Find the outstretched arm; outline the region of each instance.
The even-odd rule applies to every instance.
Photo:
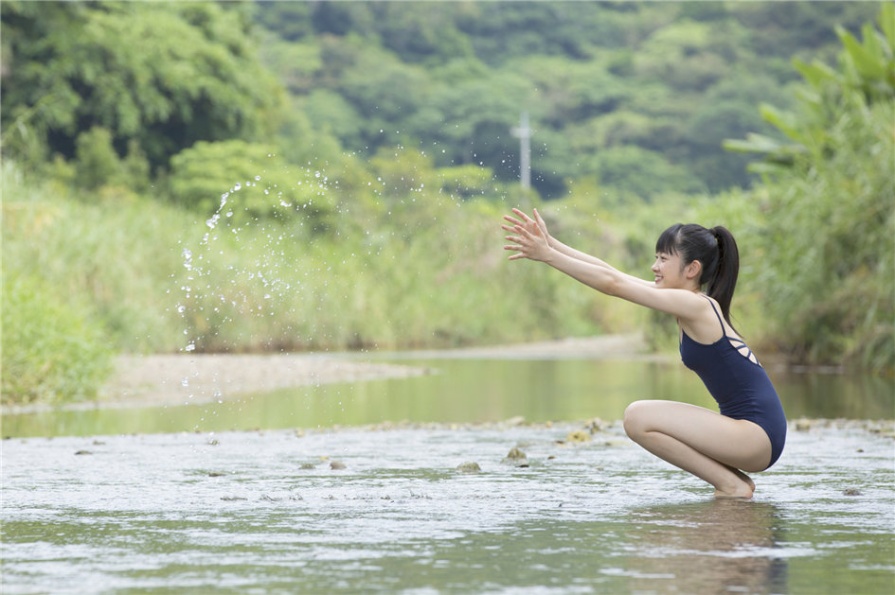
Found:
[[[512,226],[502,225],[503,230],[512,233],[505,237],[509,243],[503,249],[514,252],[508,260],[527,259],[543,262],[584,284],[602,293],[683,318],[691,318],[695,308],[701,307],[700,300],[693,292],[674,289],[658,289],[655,284],[622,272],[596,257],[578,258],[578,250],[564,251],[559,244],[551,245],[551,239],[539,214],[535,210],[533,219],[514,208],[514,213],[520,218],[504,217]]]
[[[545,238],[546,244],[561,254],[580,261],[612,270],[629,278],[630,281],[650,286],[655,286],[652,282],[618,271],[604,261],[592,255],[582,252],[563,243],[549,234],[546,224],[537,209],[533,209],[533,218],[515,207],[512,212],[517,216],[504,216],[505,220],[512,224],[512,226],[502,225],[503,230],[513,233],[519,227],[533,233],[540,233]],[[512,260],[528,257],[522,254],[518,254],[508,257]],[[512,250],[508,245],[505,249]]]

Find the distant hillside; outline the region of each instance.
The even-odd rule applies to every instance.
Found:
[[[439,166],[474,164],[490,167],[501,181],[519,176],[519,141],[511,132],[525,110],[532,119],[532,183],[545,199],[564,195],[571,180],[587,179],[621,200],[637,197],[649,200],[662,190],[695,193],[750,186],[745,157],[722,151],[721,141],[755,131],[773,134],[760,119],[756,106],[763,101],[784,107],[790,99],[785,87],[797,76],[791,65],[792,57],[831,59],[838,47],[834,25],[856,30],[879,12],[879,2],[257,2],[254,20],[274,35],[263,39],[264,59],[286,85],[298,109],[315,129],[333,134],[345,149],[370,156],[383,147],[417,147],[431,154]]]

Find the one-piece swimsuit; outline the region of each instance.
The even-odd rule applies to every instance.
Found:
[[[786,439],[787,423],[780,399],[766,372],[744,341],[729,335],[714,302],[707,297],[721,325],[723,336],[713,344],[698,343],[682,331],[680,350],[683,363],[698,375],[719,406],[721,414],[734,419],[750,421],[760,426],[769,437],[772,451],[768,467],[774,464],[782,453]]]

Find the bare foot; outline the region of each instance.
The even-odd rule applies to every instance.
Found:
[[[740,470],[733,468],[730,469],[742,480],[746,483],[753,492],[755,491],[755,485],[753,481],[750,477]]]
[[[721,491],[716,489],[713,496],[717,499],[737,499],[750,500],[753,496],[753,492],[747,488],[741,491],[730,493]]]
[[[729,498],[752,499],[755,488],[755,484],[746,474],[739,470],[731,467],[727,467],[735,476],[734,480],[730,485],[726,485],[722,487],[716,487],[715,498]]]

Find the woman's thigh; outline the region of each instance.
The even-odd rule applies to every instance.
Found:
[[[736,420],[704,408],[685,403],[657,400],[646,400],[632,403],[625,411],[625,429],[636,442],[637,436],[653,431],[670,436],[709,457],[726,465],[747,471],[760,471],[765,469],[770,461],[771,453],[771,443],[765,431],[755,423],[745,420]]]

